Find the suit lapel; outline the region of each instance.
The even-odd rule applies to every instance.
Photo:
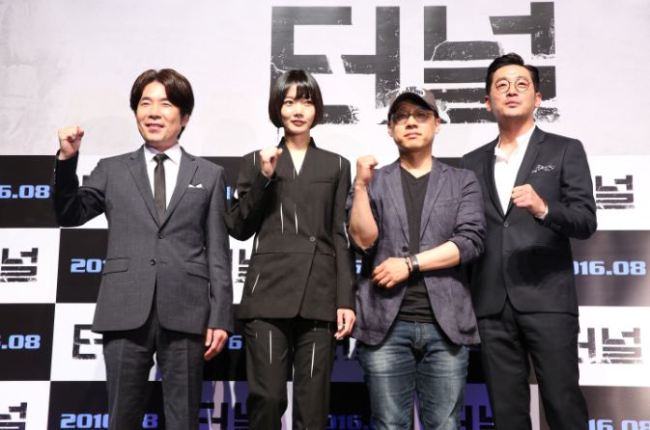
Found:
[[[284,178],[292,180],[296,179],[296,171],[293,164],[289,150],[285,143],[284,139],[283,137],[281,141],[277,147],[283,149],[283,154],[279,158],[277,162],[276,169],[276,175]]]
[[[421,215],[420,236],[421,241],[432,214],[434,205],[438,198],[441,190],[445,188],[446,174],[447,166],[433,158],[432,161],[432,168],[430,172]]]
[[[325,168],[325,166],[321,164],[322,160],[319,153],[320,150],[316,147],[312,137],[310,144],[306,150],[300,171],[298,171],[293,163],[290,152],[285,148],[288,165],[293,182],[293,186],[297,191],[295,195],[293,196],[297,203],[304,203],[303,196],[311,196],[309,188],[314,177],[318,177],[317,173]]]
[[[198,163],[194,157],[189,155],[183,150],[182,152],[178,175],[173,193],[166,211],[164,219],[161,226],[165,224],[177,206],[185,192],[186,192],[193,177],[198,167]]]
[[[278,147],[283,149],[283,155],[279,158],[276,170],[280,169],[280,170],[285,177],[295,180],[299,177],[309,179],[310,174],[319,170],[321,166],[318,165],[318,149],[312,137],[305,153],[299,173],[294,163],[283,137]],[[305,183],[309,181],[301,181]]]
[[[311,175],[320,170],[323,166],[319,165],[319,151],[314,142],[313,137],[305,153],[300,172],[298,172],[293,164],[291,157],[290,158],[292,167],[294,171],[298,176],[302,177],[304,176],[307,180],[311,179]]]
[[[489,197],[498,214],[503,218],[504,214],[496,188],[494,174],[494,164],[495,158],[494,151],[499,139],[497,138],[489,144],[485,151],[483,161],[483,167],[485,174],[485,180]]]
[[[388,193],[393,202],[394,207],[405,238],[408,244],[409,239],[408,222],[406,211],[403,191],[401,179],[401,172],[398,160],[391,165],[389,167],[390,170],[388,174]]]
[[[150,214],[154,220],[158,223],[157,214],[152,191],[146,168],[146,164],[143,147],[141,147],[129,156],[128,166],[129,170]]]
[[[543,140],[544,134],[540,129],[536,127],[531,136],[521,164],[516,177],[514,186],[519,186],[525,183],[530,173],[539,153],[540,148],[540,144]],[[512,207],[512,201],[510,201],[506,215],[509,213]]]

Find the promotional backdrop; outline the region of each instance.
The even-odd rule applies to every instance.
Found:
[[[319,80],[326,105],[326,121],[312,131],[317,144],[355,161],[361,155],[374,154],[383,165],[397,158],[396,147],[386,133],[385,117],[389,100],[397,89],[413,85],[434,89],[445,122],[434,143],[434,155],[454,165],[463,154],[497,137],[497,127],[483,105],[485,69],[494,57],[514,50],[541,70],[543,102],[536,115],[541,129],[581,139],[589,157],[598,209],[598,231],[589,241],[574,241],[574,262],[580,305],[580,381],[590,409],[589,430],[650,430],[650,287],[646,269],[650,250],[650,149],[647,140],[650,58],[646,44],[650,37],[650,4],[643,0],[578,2],[565,0],[551,2],[455,0],[253,1],[107,0],[0,0],[0,407],[0,429],[107,429],[102,337],[90,330],[106,246],[106,221],[103,215],[79,228],[58,229],[51,210],[51,181],[58,128],[77,124],[85,129],[78,170],[81,181],[102,157],[135,150],[142,144],[128,101],[133,80],[145,69],[172,67],[190,78],[197,105],[180,143],[188,151],[226,167],[230,198],[242,154],[277,143],[280,135],[267,118],[266,105],[271,81],[287,68],[305,68]],[[206,366],[201,429],[247,429],[244,341],[239,331],[229,339],[227,350]],[[338,345],[335,368],[329,429],[369,429],[369,400],[351,340]],[[494,429],[477,351],[472,352],[462,425],[464,430]],[[143,429],[164,429],[159,373],[153,368]],[[250,243],[231,240],[235,304],[239,302],[250,255]],[[534,429],[547,429],[535,379],[531,374],[531,415]],[[291,409],[284,417],[285,428],[291,428]]]

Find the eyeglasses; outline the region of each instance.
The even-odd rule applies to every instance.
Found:
[[[393,122],[398,125],[402,125],[406,124],[408,120],[411,116],[415,119],[417,123],[424,123],[430,119],[433,115],[433,112],[431,111],[420,109],[416,109],[412,111],[403,111],[401,110],[394,113],[391,118]]]
[[[510,90],[511,84],[514,84],[514,87],[518,93],[523,93],[529,89],[531,82],[524,78],[519,78],[512,82],[504,78],[499,80],[495,82],[494,86],[497,92],[502,93],[506,93]]]

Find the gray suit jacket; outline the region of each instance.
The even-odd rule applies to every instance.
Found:
[[[167,329],[188,333],[203,334],[207,326],[232,331],[233,327],[232,304],[232,292],[228,236],[224,219],[225,209],[225,189],[223,168],[183,151],[176,185],[163,222],[158,222],[150,182],[147,175],[143,148],[137,151],[101,160],[81,188],[76,175],[77,157],[55,163],[54,202],[58,223],[62,226],[78,226],[105,211],[108,222],[108,247],[95,315],[93,329],[98,332],[135,329],[143,325],[150,314],[154,298],[160,324]]]
[[[459,344],[474,344],[479,342],[476,321],[463,265],[478,257],[482,253],[485,233],[485,224],[481,191],[475,175],[470,171],[454,168],[434,159],[422,212],[420,232],[420,249],[425,250],[433,248],[447,241],[453,241],[459,248],[461,265],[451,268],[424,272],[423,276],[435,319],[452,342]],[[362,271],[357,292],[357,319],[353,336],[366,344],[375,345],[382,342],[398,314],[407,285],[403,283],[390,289],[378,288],[372,282],[371,270],[387,258],[409,255],[409,239],[407,215],[402,188],[399,162],[397,161],[376,171],[369,192],[373,213],[379,229],[379,235],[375,244],[363,253]],[[348,198],[348,209],[352,201]]]

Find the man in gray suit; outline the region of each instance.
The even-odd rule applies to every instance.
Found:
[[[104,212],[108,221],[108,247],[92,330],[102,333],[109,399],[110,429],[118,430],[141,428],[145,404],[145,386],[155,351],[162,376],[166,429],[197,429],[203,370],[203,359],[210,359],[221,351],[232,328],[232,296],[228,237],[225,224],[225,189],[223,168],[187,153],[178,145],[178,139],[188,122],[194,105],[192,89],[186,78],[172,69],[147,70],[136,79],[132,89],[130,102],[144,145],[133,152],[101,160],[83,185],[79,188],[76,172],[79,148],[84,132],[79,126],[59,130],[60,149],[57,155],[54,189],[54,200],[57,219],[60,226],[77,226]]]
[[[461,266],[482,254],[485,226],[480,188],[474,173],[448,166],[432,157],[433,138],[441,126],[438,111],[431,92],[408,88],[394,99],[388,111],[388,132],[398,146],[399,159],[375,172],[376,160],[371,155],[358,159],[349,218],[349,234],[364,256],[357,297],[357,322],[352,335],[360,341],[359,356],[369,389],[374,429],[412,428],[413,396],[417,393],[421,423],[425,429],[458,429],[468,362],[467,345],[478,343],[478,333],[468,286]]]

